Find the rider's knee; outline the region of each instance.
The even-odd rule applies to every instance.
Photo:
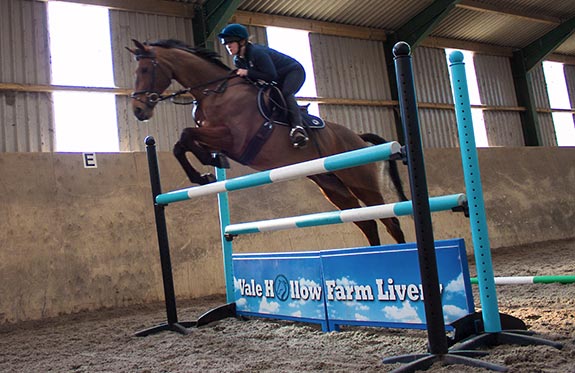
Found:
[[[177,156],[185,153],[185,149],[184,148],[179,141],[175,143],[172,151],[175,156],[177,157]]]

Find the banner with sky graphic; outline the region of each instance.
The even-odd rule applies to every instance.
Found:
[[[320,323],[324,331],[337,330],[339,325],[381,326],[403,328],[425,328],[425,316],[423,291],[420,278],[417,248],[415,243],[397,245],[294,253],[234,254],[233,259],[237,314]],[[436,241],[436,253],[445,324],[448,324],[474,311],[465,247],[462,239]]]
[[[327,329],[325,304],[323,294],[323,287],[320,251],[292,253],[233,254],[234,281],[236,305],[236,311],[239,315],[277,318],[307,322],[320,323],[323,329]]]

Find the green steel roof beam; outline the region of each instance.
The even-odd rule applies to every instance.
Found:
[[[229,20],[243,0],[206,0],[203,4],[197,6],[193,22],[194,26],[194,41],[196,46],[200,46],[209,47],[219,32]]]
[[[521,50],[523,61],[526,71],[530,71],[540,63],[548,55],[552,52],[575,32],[575,18],[572,18],[562,23],[554,29],[549,32],[522,49]]]
[[[541,135],[539,129],[539,120],[533,95],[534,86],[530,71],[536,67],[548,55],[575,32],[575,17],[565,22],[564,22],[554,29],[520,50],[514,52],[511,61],[514,82],[517,99],[520,106],[524,106],[527,109],[521,113],[521,119],[525,145],[528,146],[540,146],[542,143]]]
[[[209,32],[208,39],[215,38],[220,31],[227,23],[242,2],[242,0],[207,0],[204,5],[207,11],[208,29]]]
[[[516,96],[518,104],[526,108],[526,110],[520,114],[521,118],[521,122],[525,146],[541,146],[541,136],[538,130],[539,124],[535,101],[533,94],[534,87],[531,75],[525,68],[523,54],[519,51],[515,51],[511,60],[511,65]]]
[[[395,40],[407,42],[411,47],[413,49],[427,37],[433,30],[438,23],[442,21],[457,4],[461,2],[461,0],[436,0],[425,9],[412,18],[402,26],[395,32]]]

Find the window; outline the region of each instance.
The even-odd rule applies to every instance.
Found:
[[[50,40],[52,79],[52,84],[87,87],[114,87],[108,8],[64,2],[49,1],[48,6],[48,21]],[[114,94],[70,91],[53,92],[56,152],[77,152],[88,151],[113,152],[119,150],[118,128]]]
[[[306,31],[284,28],[274,27],[267,27],[266,29],[268,40],[268,44],[271,48],[288,55],[299,61],[303,66],[306,72],[306,81],[296,96],[303,97],[317,97],[312,59],[309,43],[309,33]],[[315,115],[319,115],[319,110],[317,102],[310,103],[309,112]],[[309,102],[298,101],[302,104],[306,104]]]
[[[571,109],[565,78],[563,64],[555,62],[543,61],[543,67],[550,103],[552,109]],[[568,112],[560,112],[556,111],[552,113],[556,136],[558,146],[575,146],[575,127],[572,113]]]

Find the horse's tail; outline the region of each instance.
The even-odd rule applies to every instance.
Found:
[[[396,190],[398,197],[401,201],[407,201],[408,199],[405,195],[402,182],[399,173],[396,160],[389,160],[389,167],[388,169],[389,175]],[[377,145],[383,144],[389,142],[381,136],[371,133],[365,133],[359,135],[364,141],[372,144]]]

